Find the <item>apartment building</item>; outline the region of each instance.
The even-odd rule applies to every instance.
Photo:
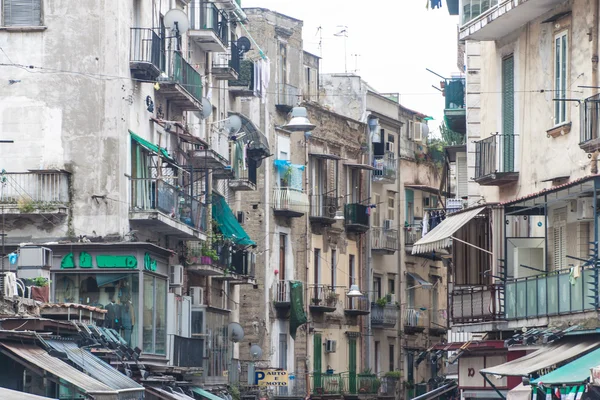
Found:
[[[40,0],[28,2],[5,1],[2,6],[2,49],[5,74],[11,83],[2,94],[1,137],[15,143],[3,144],[1,200],[6,249],[19,256],[9,266],[23,279],[45,277],[51,285],[47,300],[59,304],[76,303],[120,313],[106,321],[132,347],[141,349],[141,358],[157,365],[201,369],[204,385],[225,385],[238,349],[227,327],[240,317],[239,285],[255,284],[253,268],[258,239],[251,239],[241,227],[227,182],[240,178],[235,149],[253,147],[247,153],[254,164],[269,154],[267,144],[248,116],[239,115],[238,139],[229,132],[232,115],[240,112],[230,100],[229,79],[238,79],[245,41],[241,26],[246,18],[237,1],[160,1],[101,4],[95,2],[61,3]]]

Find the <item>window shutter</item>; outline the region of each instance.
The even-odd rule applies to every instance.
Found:
[[[503,131],[502,129],[503,138],[502,142],[501,167],[500,172],[510,172],[514,171],[514,89],[514,59],[512,56],[502,60],[502,119]]]
[[[553,264],[554,270],[557,270],[566,268],[566,256],[567,246],[566,223],[567,211],[566,207],[554,210],[553,225]]]
[[[4,26],[37,26],[41,25],[41,0],[3,0],[3,8]]]
[[[456,181],[457,179],[456,196],[460,198],[468,195],[468,179],[467,156],[465,152],[461,154],[457,154],[456,163]]]

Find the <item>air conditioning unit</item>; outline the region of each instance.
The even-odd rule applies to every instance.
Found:
[[[335,353],[337,344],[336,340],[332,340],[328,339],[325,342],[325,352],[328,353]]]
[[[585,198],[581,198],[577,199],[577,220],[589,220],[593,219],[594,212],[593,197],[587,197]]]
[[[52,258],[53,254],[51,249],[43,247],[37,246],[28,246],[19,248],[18,267],[52,267]]]
[[[204,289],[203,287],[193,286],[195,287],[190,287],[189,293],[192,299],[192,306],[200,306],[204,304]]]
[[[173,286],[181,286],[183,283],[183,265],[172,265],[169,267],[170,271],[170,285]]]
[[[385,220],[384,221],[384,229],[387,230],[393,229],[394,224],[394,220],[387,219]]]

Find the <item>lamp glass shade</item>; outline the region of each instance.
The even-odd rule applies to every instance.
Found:
[[[362,296],[362,294],[359,289],[358,285],[354,284],[350,286],[350,290],[347,294],[348,297],[358,297]]]
[[[313,130],[316,126],[311,123],[308,118],[308,114],[306,108],[302,107],[294,107],[291,112],[291,119],[287,124],[282,127],[290,131],[301,132],[305,132]]]

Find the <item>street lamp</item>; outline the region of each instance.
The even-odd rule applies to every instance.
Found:
[[[290,131],[299,132],[307,132],[313,130],[316,126],[309,121],[307,111],[305,107],[294,107],[291,112],[291,118],[289,122],[282,127]]]

